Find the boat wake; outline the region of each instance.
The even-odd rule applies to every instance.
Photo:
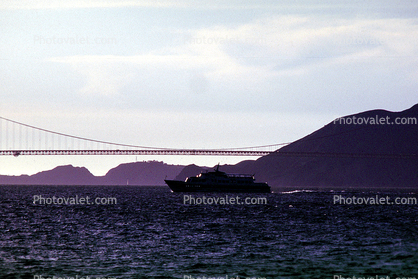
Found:
[[[313,192],[317,192],[319,191],[311,190],[291,190],[293,191],[278,192],[280,194],[287,194],[302,193],[308,193]]]

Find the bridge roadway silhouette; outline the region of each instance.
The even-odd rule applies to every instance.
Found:
[[[0,155],[11,155],[15,156],[26,155],[205,155],[228,156],[262,156],[267,155],[288,143],[280,144],[240,148],[204,149],[188,149],[151,147],[117,143],[113,142],[92,139],[58,132],[30,125],[6,118],[0,116]],[[88,144],[91,148],[87,149]],[[80,147],[84,145],[84,149]]]
[[[418,159],[418,154],[379,154],[357,153],[317,152],[302,151],[292,152],[278,149],[290,143],[287,143],[239,148],[219,149],[187,149],[165,148],[150,147],[117,143],[86,138],[57,132],[37,127],[2,117],[0,117],[0,156],[5,155],[21,156],[26,155],[191,155],[234,156],[261,156],[270,155],[288,157],[333,157],[397,159]],[[87,144],[91,146],[91,149],[86,148]],[[85,148],[80,148],[83,143]],[[68,144],[69,140],[73,144]],[[74,147],[78,144],[78,148]]]
[[[126,150],[0,150],[0,155],[12,155],[16,157],[22,155],[204,155],[227,156],[262,156],[269,155],[285,157],[323,157],[346,158],[369,158],[392,159],[418,159],[418,154],[383,154],[361,153],[346,153],[324,152],[297,152],[273,151],[234,150],[192,149],[145,149],[131,150]]]
[[[88,150],[90,149],[80,150],[71,149],[67,150],[0,150],[0,155],[11,155],[15,156],[26,155],[204,155],[227,156],[263,156],[272,153],[269,151],[240,150],[228,150],[224,149],[220,150],[206,149],[126,149],[122,150],[118,149],[104,150]]]

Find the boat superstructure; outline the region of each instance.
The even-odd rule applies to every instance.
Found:
[[[164,180],[173,192],[236,192],[267,193],[271,192],[270,186],[267,183],[255,182],[254,175],[242,174],[228,174],[219,170],[219,164],[214,171],[210,171],[202,172],[198,175],[194,177],[188,177],[185,181],[175,180]]]

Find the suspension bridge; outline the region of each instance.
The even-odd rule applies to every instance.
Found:
[[[111,142],[82,137],[58,132],[33,126],[6,118],[0,116],[0,155],[12,155],[16,157],[26,155],[201,155],[224,156],[264,156],[270,154],[287,157],[339,157],[362,158],[405,159],[418,159],[418,154],[394,154],[340,153],[308,152],[292,152],[278,151],[278,149],[291,143],[283,143],[268,145],[236,148],[214,149],[183,149],[152,147]]]
[[[268,145],[248,147],[223,149],[183,149],[151,147],[127,144],[99,140],[67,134],[54,131],[30,125],[2,117],[0,117],[0,155],[11,155],[15,156],[26,155],[206,155],[229,156],[263,156],[269,154],[288,143],[280,144]]]

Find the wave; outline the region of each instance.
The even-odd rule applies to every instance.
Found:
[[[302,193],[317,192],[319,191],[313,190],[293,190],[292,191],[278,192],[278,193],[283,194],[287,194]]]

